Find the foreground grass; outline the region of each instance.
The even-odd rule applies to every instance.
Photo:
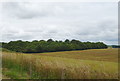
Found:
[[[115,57],[117,60],[117,49],[110,49],[112,50],[106,49],[99,50],[101,49],[97,50],[93,50],[79,51],[61,52],[48,53],[32,54],[26,54],[10,52],[3,52],[3,76],[4,74],[3,78],[7,78],[18,79],[114,79],[112,78],[117,79],[118,77],[118,64],[116,59],[115,61]],[[95,59],[99,57],[100,59],[101,57],[101,62],[99,59]],[[105,55],[101,54],[104,53],[105,53]],[[108,51],[112,51],[112,53],[110,52]],[[91,53],[92,51],[94,53]],[[84,51],[84,55],[83,53]],[[86,59],[85,57],[86,55]],[[110,53],[112,54],[109,54]],[[49,54],[51,55],[48,55]],[[91,54],[91,57],[90,55]]]

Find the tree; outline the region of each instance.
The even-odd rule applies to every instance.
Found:
[[[65,43],[69,43],[71,42],[67,39],[66,38]]]
[[[48,39],[47,42],[55,42],[51,39]]]
[[[72,41],[71,39],[71,41],[67,39],[64,41],[54,41],[51,39],[46,40],[48,41],[42,40],[39,41],[35,40],[31,41],[33,42],[19,40],[17,41],[11,41],[7,43],[2,42],[2,47],[13,51],[27,53],[33,53],[48,52],[63,51],[78,50],[93,49],[100,49],[107,48],[107,45],[102,42],[95,42],[97,43],[93,42],[88,42],[90,41],[86,42],[82,42],[78,40],[73,39]]]

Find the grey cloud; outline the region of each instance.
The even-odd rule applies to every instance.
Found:
[[[31,40],[31,38],[34,38],[33,35],[32,35],[28,33],[22,33],[20,34],[16,32],[9,33],[8,31],[8,33],[4,33],[2,38],[4,41],[8,40],[6,41],[13,40]]]
[[[32,4],[28,3],[24,3],[12,2],[6,2],[8,3],[3,3],[3,9],[5,12],[6,13],[10,13],[6,15],[9,15],[7,16],[16,17],[22,19],[29,19],[41,17],[54,16],[55,16],[55,14],[59,12],[60,11],[61,11],[61,8],[60,8],[55,5],[51,5],[54,3],[51,3],[48,5],[42,3],[38,4],[34,3]],[[35,6],[34,8],[34,5],[39,5],[37,7]],[[33,4],[33,8],[31,7]],[[57,10],[58,12],[56,12]]]
[[[117,4],[109,3],[104,3],[104,5],[101,3],[97,4],[99,3],[43,3],[45,4],[39,3],[5,3],[3,4],[2,13],[1,11],[3,19],[4,18],[1,22],[3,22],[0,26],[4,25],[3,36],[3,40],[6,41],[21,39],[26,40],[34,40],[47,39],[52,38],[56,40],[75,39],[77,39],[83,41],[102,41],[108,44],[117,43],[117,34],[118,36],[117,29],[118,31],[117,24]]]
[[[27,3],[23,3],[23,5],[18,4],[20,3],[14,2],[9,2],[11,3],[8,2],[3,4],[3,9],[5,12],[6,13],[10,13],[6,15],[9,15],[7,16],[16,17],[22,19],[29,19],[40,16],[45,16],[45,13],[43,12],[41,13],[36,11],[28,10],[28,9],[24,7]]]

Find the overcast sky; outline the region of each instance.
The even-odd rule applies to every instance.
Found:
[[[36,2],[9,2],[1,2],[0,5],[0,27],[2,34],[2,38],[0,41],[4,41],[4,42],[8,41],[17,40],[25,40],[29,41],[34,40],[39,40],[43,39],[46,40],[50,38],[54,39],[55,40],[76,39],[82,41],[91,41],[95,42],[97,41],[101,41],[107,44],[117,44],[118,40],[118,14],[118,8],[117,3],[111,2],[95,2],[68,2],[70,3],[64,2]]]

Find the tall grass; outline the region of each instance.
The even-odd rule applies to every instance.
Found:
[[[33,55],[18,53],[3,52],[2,60],[3,68],[3,75],[9,78],[16,79],[114,79],[112,78],[117,79],[118,77],[118,63],[112,62],[96,61],[86,60],[82,60],[69,58],[55,57],[45,56],[37,55]]]
[[[0,47],[0,80],[2,80],[2,59],[1,61],[2,57],[2,49]],[[1,47],[1,43],[0,45]]]

